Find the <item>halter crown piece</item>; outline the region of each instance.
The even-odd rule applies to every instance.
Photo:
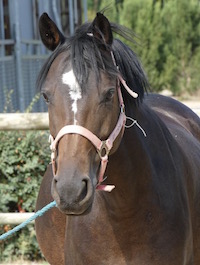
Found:
[[[108,156],[115,140],[121,131],[122,130],[124,131],[126,120],[125,109],[120,86],[120,82],[132,97],[137,98],[138,94],[132,91],[127,85],[125,81],[119,73],[118,78],[117,86],[118,96],[120,107],[120,112],[119,116],[118,121],[113,131],[110,135],[107,140],[103,141],[101,140],[89,130],[81,126],[77,125],[67,125],[62,128],[54,139],[52,135],[50,135],[50,139],[51,145],[50,144],[51,154],[51,160],[54,177],[56,174],[56,166],[57,148],[60,140],[64,135],[69,134],[78,134],[86,138],[94,145],[99,156],[101,160],[101,163],[99,171],[98,182],[96,186],[96,190],[101,190],[110,192],[116,187],[113,185],[102,185],[102,182],[105,180],[104,175],[108,161]],[[112,59],[115,66],[117,67],[113,53],[111,52]]]

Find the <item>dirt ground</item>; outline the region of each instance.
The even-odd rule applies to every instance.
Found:
[[[199,100],[193,100],[195,99],[191,100],[182,100],[181,102],[188,106],[190,108],[200,117],[200,97]]]
[[[196,112],[198,112],[198,113],[200,117],[200,90],[197,91],[194,95],[190,95],[186,94],[181,96],[182,97],[173,97],[172,92],[168,90],[164,90],[159,94],[167,96],[172,97],[186,105]]]

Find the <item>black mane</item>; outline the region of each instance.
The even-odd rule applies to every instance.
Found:
[[[105,43],[93,37],[90,30],[92,24],[86,23],[79,28],[77,30],[74,36],[67,38],[65,42],[57,47],[44,64],[39,74],[36,85],[38,89],[41,89],[51,66],[55,58],[61,53],[69,51],[71,59],[72,67],[78,82],[83,89],[86,89],[89,70],[93,70],[96,75],[97,82],[99,81],[100,75],[100,69],[104,71],[111,76],[117,76],[118,71],[111,58],[110,52],[110,47],[106,47]],[[112,49],[117,65],[121,74],[126,81],[128,85],[134,92],[138,93],[139,97],[137,101],[142,101],[144,95],[144,91],[149,87],[148,80],[136,55],[130,48],[118,39],[114,39],[111,49]],[[121,27],[111,23],[112,31],[118,33],[128,39],[127,33],[122,33]],[[122,89],[125,102],[132,97]]]

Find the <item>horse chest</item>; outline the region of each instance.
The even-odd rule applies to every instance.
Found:
[[[67,233],[65,249],[65,265],[106,265],[157,265],[164,265],[191,264],[183,262],[184,258],[177,248],[176,244],[173,244],[172,238],[168,240],[167,234],[161,233],[159,240],[155,232],[155,240],[160,241],[160,246],[159,246],[153,242],[144,242],[145,232],[142,235],[141,230],[139,233],[135,233],[135,239],[127,230],[123,233],[118,233],[112,229],[107,223],[106,228],[102,228],[101,230],[90,227],[85,228],[80,223],[80,229]],[[192,256],[190,256],[192,261]]]
[[[129,231],[128,227],[122,231],[116,231],[116,229],[109,221],[104,213],[97,213],[97,212],[93,215],[91,212],[89,215],[69,218],[66,236],[65,255],[66,265],[80,264],[95,264],[99,265],[101,264],[108,265],[115,264],[117,265],[134,264],[131,262],[132,258],[130,253],[134,253],[132,247],[128,239],[128,234],[132,231]],[[116,237],[116,232],[118,235]],[[119,236],[121,238],[119,241]]]
[[[149,265],[188,264],[183,261],[184,257],[178,251],[174,252],[174,251],[180,243],[177,242],[177,238],[180,237],[178,230],[172,233],[169,231],[173,229],[173,227],[169,227],[169,224],[155,212],[140,211],[132,220],[127,218],[127,220],[122,223],[111,220],[109,214],[105,214],[104,211],[99,211],[99,207],[94,207],[90,214],[84,216],[70,217],[69,216],[66,234],[65,247],[65,264],[68,265],[83,265],[87,264],[88,265],[109,265],[113,264],[120,265]],[[185,239],[180,241],[184,244]]]

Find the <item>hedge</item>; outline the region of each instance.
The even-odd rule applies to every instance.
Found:
[[[0,212],[33,212],[35,209],[36,200],[42,178],[46,167],[50,160],[50,154],[48,140],[48,131],[30,131],[26,132],[20,131],[11,132],[0,132],[0,155],[1,159],[0,166]],[[34,227],[33,224],[20,231],[15,235],[0,243],[0,262],[19,260],[19,259],[28,260],[39,260],[42,258],[36,239]],[[9,225],[0,225],[0,235],[11,228]]]

